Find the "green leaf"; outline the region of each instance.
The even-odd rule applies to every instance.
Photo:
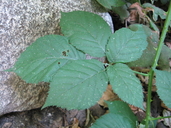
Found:
[[[154,0],[151,0],[152,5],[154,2]]]
[[[137,119],[132,111],[128,105],[128,104],[122,101],[117,101],[109,102],[111,101],[106,101],[107,105],[108,105],[109,111],[110,113],[117,114],[123,116],[123,117],[128,119],[130,124],[131,124],[132,128],[135,128],[136,126]]]
[[[153,13],[153,17],[154,21],[157,21],[159,15],[161,19],[166,19],[166,12],[160,8],[157,7],[149,3],[144,3],[142,6],[145,8],[151,8]]]
[[[97,0],[99,3],[100,4],[104,7],[111,10],[113,6],[114,7],[119,7],[127,3],[123,0]]]
[[[110,37],[109,41],[107,45],[107,50],[106,55],[109,61],[109,62],[113,63],[120,62],[129,62],[134,61],[141,57],[143,50],[145,50],[147,46],[146,36],[143,30],[138,27],[136,32],[126,28],[123,28],[117,31],[113,34]]]
[[[156,74],[156,82],[157,92],[160,98],[164,103],[167,107],[171,108],[171,101],[170,97],[171,87],[171,72],[164,71],[154,70],[154,71]]]
[[[170,0],[160,0],[162,4],[167,4],[169,1]]]
[[[132,3],[132,4],[140,1],[138,0],[125,0],[128,2]]]
[[[139,127],[137,128],[145,128],[145,124],[140,123]]]
[[[119,15],[119,16],[121,20],[121,22],[124,22],[126,18],[130,17],[129,16],[129,13],[127,9],[128,9],[127,5],[125,3],[125,5],[118,7],[112,7],[112,11]]]
[[[127,64],[131,67],[150,67],[153,63],[156,51],[155,48],[157,48],[157,44],[159,40],[159,38],[158,34],[151,30],[149,27],[142,25],[142,29],[144,29],[145,33],[147,36],[148,45],[146,49],[144,51],[141,57],[142,58],[140,58],[137,60],[129,63]],[[132,25],[131,24],[130,29],[133,30],[135,29],[137,25],[135,24],[136,25]]]
[[[156,32],[158,35],[160,32],[160,31],[155,23],[149,18],[148,17],[149,23],[150,28]]]
[[[169,60],[171,57],[171,49],[169,48],[165,45],[163,45],[160,56],[158,63],[159,67],[163,70],[169,70],[170,69],[170,65],[169,64],[170,60]]]
[[[159,120],[151,120],[150,119],[149,124],[147,128],[152,128],[156,128],[157,124],[157,121]],[[145,122],[142,124],[141,122],[138,128],[146,128],[145,126]]]
[[[111,34],[111,31],[109,26],[100,16],[89,12],[81,11],[73,11],[75,12],[63,13],[62,14],[60,24],[62,31],[63,34],[68,37],[72,45],[73,45],[78,49],[92,56],[97,57],[101,57],[105,56],[105,52],[106,46],[108,39]]]
[[[139,67],[150,68],[148,67],[152,66],[155,56],[157,45],[156,43],[152,42],[151,41],[148,45],[148,46],[146,50],[144,50],[144,52],[141,58],[140,58],[136,61],[134,61],[127,64],[131,67]],[[158,67],[160,67],[160,69],[165,70],[169,70],[170,66],[169,65],[169,58],[171,58],[171,51],[168,47],[164,45],[162,49],[160,57],[158,63]]]
[[[139,80],[135,75],[131,69],[126,65],[125,64],[117,63],[117,64],[107,67],[107,71],[110,83],[112,86],[112,88],[117,95],[124,101],[130,104],[138,107],[142,109],[143,109],[143,92],[141,84]]]
[[[145,49],[141,57],[142,58],[140,58],[137,60],[129,63],[127,64],[131,67],[148,67],[149,68],[153,63],[155,56],[156,50],[155,49],[157,44],[154,43],[154,42],[150,42],[152,43],[149,43],[146,50]]]
[[[133,128],[129,121],[129,119],[128,119],[123,116],[118,114],[109,113],[107,114],[102,116],[98,119],[96,121],[91,127],[92,128]]]
[[[143,52],[142,56],[138,60],[131,62],[130,62],[127,64],[131,67],[144,67],[146,68],[152,66],[155,56],[156,52],[156,49],[158,45],[159,39],[159,35],[155,32],[153,31],[148,27],[144,25],[143,24],[142,29],[144,29],[145,33],[147,36],[148,45],[146,49]],[[171,51],[168,47],[164,45],[162,49],[158,64],[160,68],[160,69],[167,70],[169,69],[169,58],[171,58]],[[129,26],[131,30],[134,30],[135,29],[137,25],[135,24],[136,25],[131,25]]]
[[[157,40],[158,40],[158,36],[159,37],[157,33],[153,33],[155,32],[151,30],[148,26],[140,24],[133,24],[129,26],[129,28],[130,30],[140,32],[138,33],[142,35],[142,37],[146,38],[150,35],[151,36],[155,36],[153,38]]]
[[[143,25],[142,28],[144,29],[145,33],[147,36],[148,45],[146,49],[144,51],[141,57],[142,58],[140,58],[137,60],[129,63],[127,64],[131,67],[148,67],[152,65],[153,63],[156,51],[155,49],[157,46],[158,40],[159,42],[159,38],[158,34],[151,30],[150,28]],[[135,29],[137,25],[132,25],[131,24],[130,29],[134,29],[135,26]]]
[[[50,82],[52,79],[54,74],[63,66],[69,61],[71,60],[84,59],[85,55],[82,53],[76,50],[73,46],[69,44],[67,38],[62,36],[56,35],[48,35],[38,39],[23,52],[15,64],[14,67],[6,71],[11,71],[16,73],[23,79],[28,83],[37,83],[42,81],[46,82]]]
[[[53,80],[50,84],[50,90],[45,104],[44,107],[54,105],[69,109],[84,109],[90,107],[96,103],[99,100],[103,93],[106,89],[108,82],[107,73],[106,75],[105,69],[102,63],[96,60],[76,60],[70,62],[64,66],[54,75],[54,79]]]

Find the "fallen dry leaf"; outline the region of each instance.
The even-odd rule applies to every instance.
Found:
[[[171,118],[164,118],[163,121],[164,119],[164,123],[166,126],[170,126],[168,127],[171,128]],[[163,117],[170,116],[171,116],[171,112],[165,109],[163,111]]]
[[[77,125],[79,125],[79,120],[76,118],[74,118],[72,126],[72,128],[81,128]]]
[[[114,93],[112,89],[112,86],[109,84],[107,87],[106,91],[104,92],[101,98],[98,103],[99,104],[105,108],[107,107],[107,104],[103,101],[112,101],[119,100],[121,99],[117,96],[118,95]]]
[[[138,23],[142,24],[146,24],[147,25],[149,23],[148,18],[147,18],[145,13],[143,13],[151,10],[147,9],[143,9],[137,1],[136,3],[132,4],[128,9],[129,13],[130,13],[129,17],[125,20],[125,24],[127,28],[127,23],[132,24]]]
[[[168,108],[162,101],[161,105],[162,107],[170,111],[171,111],[171,108]]]

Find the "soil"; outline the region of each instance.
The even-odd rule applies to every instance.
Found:
[[[103,115],[106,111],[107,110],[105,110],[97,104],[92,107],[88,109],[84,110],[72,110],[68,111],[68,110],[52,106],[50,107],[44,108],[42,111],[41,108],[36,109],[27,111],[10,113],[2,116],[0,118],[0,128],[81,128],[87,128],[91,126],[91,125],[95,120],[96,119]]]

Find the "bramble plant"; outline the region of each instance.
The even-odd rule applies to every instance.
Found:
[[[43,107],[55,105],[63,108],[72,109],[85,109],[90,107],[97,103],[106,89],[109,82],[114,91],[123,101],[106,102],[109,108],[109,113],[98,119],[92,126],[92,128],[107,127],[121,128],[152,127],[150,121],[158,119],[150,117],[150,108],[151,96],[152,80],[155,72],[156,76],[156,80],[157,92],[167,107],[171,108],[169,93],[171,90],[171,73],[166,71],[156,70],[157,63],[163,69],[167,69],[169,65],[168,60],[171,56],[171,50],[162,44],[165,37],[171,18],[171,4],[170,4],[164,28],[159,42],[158,34],[153,31],[147,26],[139,24],[130,25],[129,28],[122,28],[113,33],[107,23],[99,16],[89,12],[79,11],[75,11],[67,13],[62,12],[60,24],[62,32],[65,36],[55,35],[47,35],[38,39],[27,48],[19,57],[13,68],[7,70],[17,74],[28,83],[50,82],[50,87],[49,94]],[[149,76],[148,95],[147,102],[145,123],[138,124],[138,121],[129,107],[128,104],[138,107],[144,110],[143,103],[144,99],[142,86],[139,80],[135,75],[136,72],[142,75]],[[151,67],[150,73],[146,74],[132,70],[130,67]],[[87,60],[86,57],[87,54],[94,57],[106,57],[109,63],[104,63],[94,59]],[[170,53],[167,56],[164,52]]]

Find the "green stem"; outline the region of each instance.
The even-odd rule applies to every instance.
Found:
[[[171,2],[170,2],[168,11],[166,20],[164,26],[163,30],[162,31],[161,37],[159,43],[155,57],[154,62],[151,69],[149,73],[150,77],[149,75],[148,91],[147,105],[146,112],[146,119],[145,119],[146,121],[145,128],[148,128],[149,124],[149,122],[151,119],[151,96],[152,84],[154,73],[153,69],[155,69],[157,65],[157,63],[159,59],[162,48],[162,47],[164,43],[163,43],[166,36],[166,34],[168,30],[169,25],[171,20]]]
[[[150,74],[149,78],[148,89],[147,98],[148,96],[147,101],[147,103],[146,108],[147,106],[146,111],[146,121],[145,128],[148,128],[149,122],[151,119],[151,99],[152,85],[153,78],[154,72],[153,70],[150,70],[149,74]]]
[[[145,121],[146,125],[145,123],[145,128],[148,128],[149,122],[151,119],[151,97],[152,87],[153,79],[154,71],[152,70],[150,70],[149,75],[150,73],[148,85],[148,89],[147,98],[148,96],[147,100],[147,104],[146,108],[147,106],[146,111],[146,123]]]
[[[154,62],[152,68],[156,68],[158,60],[159,60],[160,55],[162,48],[162,46],[165,44],[163,43],[166,36],[166,34],[168,30],[169,25],[171,20],[171,1],[169,7],[169,8],[166,20],[164,26],[164,28],[163,28],[160,40],[157,50],[157,51]]]
[[[149,76],[149,74],[147,74],[139,72],[133,70],[134,73],[139,74],[145,76]]]
[[[151,118],[151,120],[157,120],[167,118],[171,118],[171,116],[167,116],[163,117]]]
[[[139,4],[141,5],[141,0],[139,0]]]

